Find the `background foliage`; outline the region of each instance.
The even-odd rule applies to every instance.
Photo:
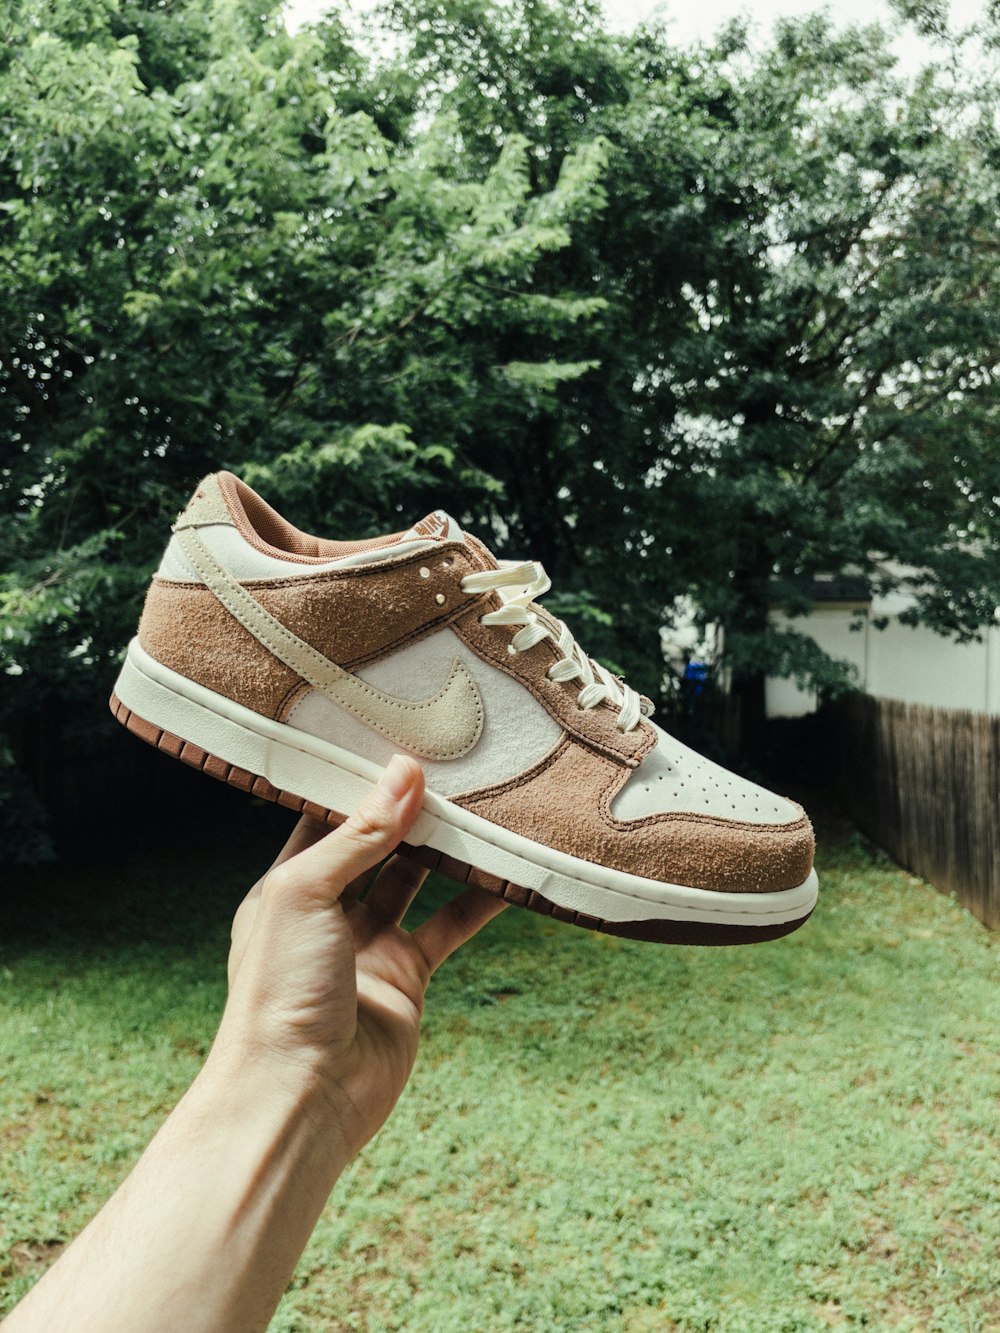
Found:
[[[657,631],[680,593],[693,594],[705,620],[722,623],[736,689],[752,704],[768,671],[839,689],[845,674],[800,635],[768,626],[768,602],[801,613],[810,576],[853,566],[886,588],[893,559],[922,571],[918,617],[946,633],[972,636],[1000,603],[995,292],[1000,145],[989,59],[971,65],[968,40],[948,36],[926,6],[908,7],[939,36],[940,60],[914,80],[901,79],[881,29],[836,30],[825,17],[780,24],[762,51],[735,25],[708,47],[678,50],[655,23],[627,37],[609,33],[591,1],[387,0],[367,37],[354,37],[336,13],[290,37],[276,4],[245,0],[12,0],[0,24],[0,647],[0,813],[24,857],[45,852],[44,814],[24,775],[39,753],[79,754],[105,725],[103,703],[172,516],[205,471],[231,467],[305,528],[350,537],[391,530],[442,503],[506,553],[541,557],[584,642],[651,695],[663,692]]]

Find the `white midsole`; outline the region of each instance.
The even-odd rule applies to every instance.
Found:
[[[657,919],[762,927],[803,919],[815,905],[819,886],[815,871],[799,886],[773,893],[728,893],[660,882],[591,863],[504,829],[427,790],[422,811],[406,840],[413,845],[426,845],[514,884],[534,889],[556,905],[608,921],[620,922]],[[138,717],[197,746],[224,761],[267,779],[277,788],[341,813],[350,811],[378,780],[380,767],[359,756],[291,726],[266,718],[156,662],[133,638],[114,691],[123,704]]]

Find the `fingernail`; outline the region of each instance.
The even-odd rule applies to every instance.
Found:
[[[405,796],[412,786],[412,772],[403,757],[398,755],[394,755],[378,780],[377,787],[394,801],[399,801]]]

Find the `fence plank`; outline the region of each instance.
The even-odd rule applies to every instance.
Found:
[[[947,893],[952,893],[989,928],[1000,929],[1000,718],[968,711],[926,707],[859,694],[831,706],[838,784],[848,810],[863,831],[906,867]]]

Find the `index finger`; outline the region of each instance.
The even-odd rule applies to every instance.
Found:
[[[289,842],[300,849],[281,856],[266,881],[287,901],[296,902],[310,909],[334,904],[356,881],[389,855],[410,829],[420,810],[424,788],[423,771],[413,758],[397,754],[392,759],[374,787],[340,826],[322,836],[314,837],[314,830],[300,823]]]
[[[442,907],[428,920],[411,932],[411,939],[418,945],[432,974],[446,958],[481,929],[509,905],[506,901],[478,887],[469,887]]]

